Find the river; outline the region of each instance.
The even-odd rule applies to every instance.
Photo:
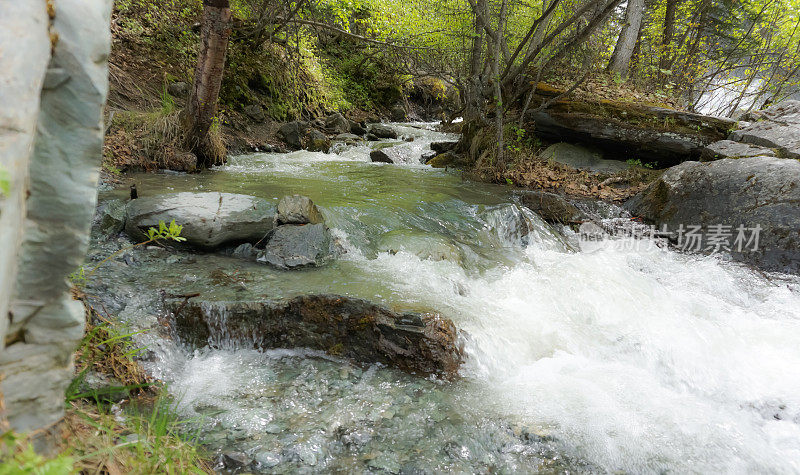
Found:
[[[369,146],[339,147],[337,153],[257,154],[235,157],[226,165],[201,174],[145,174],[133,176],[142,195],[181,191],[222,191],[255,195],[274,201],[287,194],[306,194],[319,205],[344,255],[325,268],[285,272],[219,255],[178,254],[158,249],[145,249],[101,268],[89,288],[120,321],[142,332],[136,340],[151,351],[144,365],[152,375],[166,382],[182,414],[195,422],[205,445],[222,452],[239,451],[253,461],[250,469],[266,472],[384,471],[394,473],[659,472],[800,473],[800,279],[764,274],[717,257],[685,255],[648,241],[625,239],[583,242],[568,230],[563,233],[517,205],[511,188],[466,182],[456,173],[420,165],[417,158],[432,141],[449,138],[424,124],[396,127],[409,138],[407,165],[369,163]],[[158,292],[162,290],[225,300],[271,298],[309,293],[333,293],[368,299],[399,310],[439,312],[464,332],[466,358],[459,381],[451,382],[417,378],[388,368],[359,366],[309,350],[189,349],[159,335]],[[94,243],[90,256],[97,259],[125,242]],[[623,214],[614,206],[597,206],[594,211],[609,219]],[[121,195],[125,190],[104,191],[102,200]]]

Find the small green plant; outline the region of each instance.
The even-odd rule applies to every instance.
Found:
[[[659,164],[656,162],[650,162],[644,163],[639,159],[628,159],[626,162],[630,168],[641,167],[649,169],[654,169]]]
[[[86,272],[84,267],[82,266],[70,275],[70,279],[75,286],[80,287],[84,286],[90,277],[104,264],[116,256],[134,248],[149,244],[161,240],[170,240],[178,242],[186,241],[186,238],[179,236],[182,231],[182,226],[175,223],[174,218],[168,226],[164,221],[160,221],[158,227],[150,227],[147,232],[148,240],[129,246],[120,249],[108,256],[93,267],[90,271]]]
[[[50,475],[57,475],[77,473],[74,467],[75,460],[71,456],[60,454],[54,458],[48,459],[36,453],[28,437],[9,431],[0,436],[0,475],[25,474]]]

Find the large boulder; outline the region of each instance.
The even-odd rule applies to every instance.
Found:
[[[781,156],[791,158],[800,159],[800,101],[793,100],[780,103],[754,115],[760,120],[734,132],[730,136],[731,140],[773,149],[777,149]]]
[[[324,126],[327,131],[334,134],[350,133],[351,129],[351,125],[349,121],[340,113],[336,112],[328,116],[325,120]]]
[[[668,170],[643,192],[627,202],[625,206],[631,213],[659,226],[666,225],[669,232],[675,232],[693,225],[701,226],[706,239],[714,232],[716,224],[725,226],[731,255],[738,260],[754,264],[765,269],[794,272],[800,272],[800,161],[770,157],[753,157],[738,159],[724,159],[708,163],[686,162]],[[759,226],[757,251],[746,242],[736,244],[742,226],[742,239],[755,238],[753,229]],[[712,250],[703,242],[701,250]]]
[[[151,227],[157,227],[160,221],[168,223],[173,220],[183,227],[181,236],[186,239],[185,245],[199,249],[208,250],[224,245],[247,242],[255,243],[263,239],[274,226],[275,220],[275,209],[266,200],[247,195],[214,192],[198,193],[184,192],[140,198],[130,201],[126,208],[126,221],[125,230],[135,240],[142,241],[147,239],[147,230]]]
[[[309,197],[298,195],[284,196],[278,203],[277,207],[276,224],[316,224],[324,222],[324,218],[319,210]]]
[[[267,237],[267,242],[264,250],[258,254],[257,261],[282,269],[291,269],[305,267],[318,267],[327,263],[333,254],[332,242],[330,232],[326,226],[321,224],[293,225],[284,225],[276,227]]]
[[[728,158],[741,158],[761,156],[776,156],[775,150],[768,148],[750,144],[737,142],[729,140],[722,140],[711,144],[705,147],[701,153],[700,161],[710,161]]]
[[[334,295],[311,295],[276,301],[224,302],[193,300],[167,301],[167,307],[172,313],[173,322],[179,336],[186,343],[199,347],[244,347],[261,349],[278,348],[311,348],[366,364],[379,363],[421,375],[436,375],[448,378],[455,377],[463,358],[457,331],[452,321],[435,316],[395,312],[364,300]]]
[[[331,142],[327,136],[318,130],[312,128],[307,135],[306,142],[306,146],[307,150],[315,152],[321,152],[328,153],[331,146]]]
[[[306,122],[298,121],[294,121],[283,124],[278,130],[278,134],[287,145],[290,148],[294,150],[299,150],[304,147],[309,128],[309,124]]]
[[[540,153],[541,158],[554,161],[574,168],[603,173],[613,173],[627,169],[628,167],[627,163],[621,161],[604,159],[602,153],[598,151],[584,146],[566,143],[558,143],[548,147]]]
[[[662,165],[674,165],[682,161],[699,158],[701,151],[706,145],[726,138],[729,130],[736,126],[736,122],[731,120],[678,111],[669,109],[603,101],[595,103],[564,101],[558,101],[543,109],[536,108],[526,116],[528,128],[547,140],[590,143],[623,156],[643,156]]]
[[[383,124],[372,124],[369,129],[369,132],[378,138],[383,139],[397,139],[398,135],[396,131],[390,126]]]

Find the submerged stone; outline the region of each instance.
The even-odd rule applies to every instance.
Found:
[[[455,377],[462,360],[462,354],[456,329],[451,321],[437,316],[395,312],[365,300],[333,295],[308,295],[287,300],[222,302],[195,299],[168,301],[167,306],[170,311],[179,337],[188,344],[199,347],[243,347],[260,349],[281,348],[308,348],[321,350],[362,363],[380,363],[413,373],[424,375],[436,375],[448,378]]]

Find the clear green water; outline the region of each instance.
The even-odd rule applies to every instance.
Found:
[[[249,469],[266,472],[519,473],[574,471],[792,473],[800,472],[800,283],[796,278],[759,274],[716,258],[686,256],[643,242],[613,240],[583,245],[560,235],[534,215],[516,206],[507,188],[464,182],[458,175],[411,163],[392,165],[368,163],[368,147],[357,147],[330,154],[253,155],[234,158],[228,166],[198,175],[134,175],[141,195],[180,191],[222,191],[250,194],[274,200],[292,193],[308,195],[321,207],[344,255],[326,268],[284,272],[218,255],[181,254],[159,249],[143,250],[105,266],[90,287],[121,320],[146,331],[140,338],[154,353],[147,369],[170,385],[185,416],[197,418],[204,441],[214,450],[243,452],[253,461]],[[299,349],[267,351],[186,349],[159,335],[158,294],[201,292],[204,298],[233,299],[273,298],[308,293],[335,293],[370,299],[394,308],[437,312],[452,319],[465,333],[467,357],[460,380],[453,383],[419,379],[384,368],[362,367]],[[408,156],[421,153],[439,133],[404,127],[401,131],[414,137]],[[96,243],[92,257],[98,260],[121,243]],[[103,197],[123,195],[127,185]]]

